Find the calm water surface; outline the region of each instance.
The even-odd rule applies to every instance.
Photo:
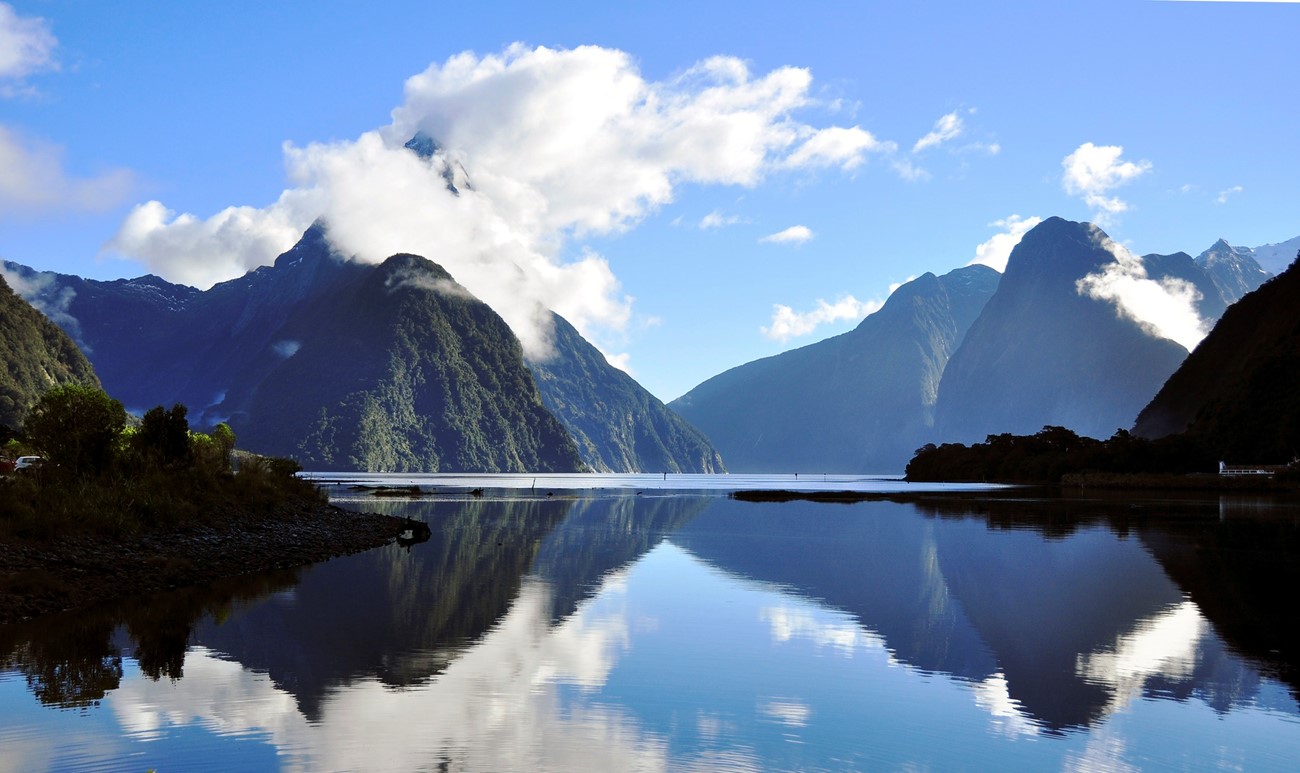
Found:
[[[1300,758],[1300,652],[1293,628],[1300,528],[1298,503],[1266,499],[1034,499],[1004,491],[927,497],[918,502],[756,504],[636,485],[611,491],[493,485],[482,498],[454,491],[406,500],[335,488],[341,504],[425,519],[433,530],[428,542],[384,548],[300,570],[247,578],[0,629],[0,770],[832,770],[1291,770]]]

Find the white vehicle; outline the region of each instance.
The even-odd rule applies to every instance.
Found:
[[[43,458],[39,456],[21,456],[16,459],[14,466],[15,471],[21,471],[21,470],[43,466],[44,462]]]

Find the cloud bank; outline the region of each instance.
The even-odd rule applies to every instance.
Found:
[[[269,207],[233,207],[206,219],[172,212],[161,202],[147,202],[134,210],[105,249],[140,260],[162,277],[203,287],[273,261],[317,218],[323,218],[337,250],[368,263],[401,251],[433,259],[505,318],[533,358],[545,356],[549,345],[549,308],[561,314],[586,334],[593,328],[621,329],[630,318],[630,302],[603,256],[567,246],[585,236],[624,232],[671,199],[682,184],[755,186],[779,170],[854,169],[892,147],[859,127],[817,127],[796,119],[795,112],[814,106],[809,71],[791,66],[756,75],[739,59],[715,56],[664,82],[645,81],[629,54],[592,45],[564,51],[515,45],[496,55],[459,54],[408,79],[403,104],[392,112],[392,123],[349,141],[284,147],[291,186]],[[439,143],[430,156],[422,157],[402,146],[420,131]],[[466,169],[474,184],[451,192],[445,176],[452,169]]]
[[[1076,289],[1082,295],[1114,304],[1119,314],[1137,323],[1150,334],[1175,341],[1190,351],[1207,335],[1210,325],[1200,317],[1195,304],[1202,298],[1201,293],[1188,281],[1170,277],[1157,281],[1149,277],[1140,257],[1097,230],[1093,235],[1100,245],[1114,256],[1114,262],[1105,265],[1100,272],[1088,275],[1076,282]]]
[[[1107,196],[1111,191],[1146,173],[1152,168],[1152,164],[1145,160],[1134,162],[1121,160],[1123,146],[1098,146],[1088,142],[1081,145],[1061,162],[1064,172],[1062,183],[1066,194],[1081,196],[1094,213],[1093,220],[1103,225],[1128,209],[1128,203],[1115,196]]]
[[[111,170],[95,177],[81,178],[69,176],[63,167],[62,148],[49,142],[27,137],[0,123],[0,215],[12,213],[36,213],[57,210],[101,212],[121,204],[135,187],[134,175],[125,169]]]

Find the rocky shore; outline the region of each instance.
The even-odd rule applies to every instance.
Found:
[[[222,518],[218,524],[118,538],[90,535],[75,535],[36,542],[0,538],[0,625],[126,596],[206,584],[219,579],[250,573],[302,566],[388,544],[408,527],[408,521],[390,516],[360,513],[325,504],[304,503],[284,506],[269,517],[243,518],[238,515]]]

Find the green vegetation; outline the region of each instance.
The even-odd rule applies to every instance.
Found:
[[[627,374],[610,365],[604,356],[560,316],[552,313],[555,338],[552,356],[529,364],[546,408],[562,422],[574,439],[583,461],[596,472],[646,472],[725,473],[724,462],[705,435],[663,404]]]
[[[0,479],[0,536],[44,539],[78,533],[115,535],[220,522],[271,513],[287,502],[324,502],[312,485],[293,476],[299,468],[293,461],[247,456],[235,474],[230,466],[235,439],[230,427],[221,424],[209,435],[189,431],[185,406],[177,404],[169,411],[160,406],[148,411],[138,426],[129,427],[123,406],[96,387],[76,384],[51,388],[33,405],[22,428],[22,439],[13,440],[5,449],[27,451],[44,456],[45,465]]]
[[[576,447],[560,422],[545,409],[532,376],[524,365],[521,346],[501,317],[458,285],[438,265],[417,256],[397,255],[306,305],[281,330],[283,338],[300,343],[294,354],[276,365],[257,386],[244,411],[231,414],[246,447],[271,454],[294,456],[310,469],[338,470],[447,472],[576,471],[584,469]]]
[[[1195,437],[1181,435],[1152,440],[1137,437],[1122,429],[1105,441],[1081,436],[1063,426],[1045,426],[1040,432],[1028,436],[1006,433],[988,436],[985,442],[968,446],[959,443],[929,444],[919,449],[905,469],[909,481],[988,481],[1038,483],[1058,483],[1066,474],[1089,473],[1164,474],[1210,473],[1217,469],[1218,460],[1210,449]]]
[[[0,442],[6,441],[13,428],[17,428],[25,417],[25,411],[40,394],[52,386],[71,383],[99,383],[89,362],[70,338],[44,315],[21,298],[0,277],[0,361],[7,365],[0,373],[0,427],[9,430],[0,435]]]

